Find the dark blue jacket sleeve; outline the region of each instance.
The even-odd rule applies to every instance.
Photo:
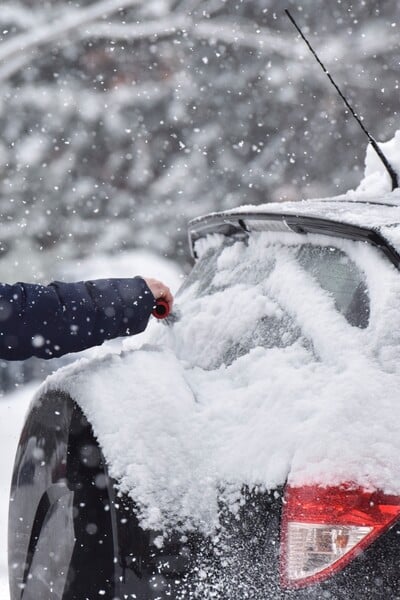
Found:
[[[144,280],[140,276],[130,279],[109,279],[72,283],[54,282],[47,286],[32,284],[18,283],[14,285],[0,284],[0,358],[8,360],[23,360],[32,356],[43,358],[53,358],[72,352],[77,352],[102,343],[106,340],[142,332],[146,326],[155,303],[154,297]]]

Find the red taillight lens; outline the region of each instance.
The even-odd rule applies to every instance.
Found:
[[[372,492],[344,485],[337,487],[304,486],[298,488],[287,486],[285,493],[281,537],[281,582],[283,587],[294,588],[305,586],[324,580],[345,566],[400,517],[400,497],[387,495],[377,491]]]

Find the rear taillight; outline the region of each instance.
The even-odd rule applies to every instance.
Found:
[[[287,486],[285,493],[282,521],[281,544],[281,582],[283,587],[296,588],[322,581],[340,570],[359,554],[400,517],[400,497],[387,495],[377,491],[372,492],[344,485],[337,487],[306,486],[298,488]]]

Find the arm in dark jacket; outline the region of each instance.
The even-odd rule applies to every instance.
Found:
[[[54,282],[47,286],[32,284],[18,283],[14,285],[0,284],[0,358],[8,360],[23,360],[32,356],[43,358],[53,358],[72,352],[77,352],[102,343],[106,340],[142,332],[145,328],[155,303],[154,296],[141,276],[130,279],[110,279],[71,283]]]

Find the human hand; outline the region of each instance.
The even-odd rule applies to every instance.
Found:
[[[172,308],[173,302],[173,296],[169,288],[164,284],[158,280],[151,278],[143,278],[153,295],[156,300],[162,299],[167,302],[170,308]]]

